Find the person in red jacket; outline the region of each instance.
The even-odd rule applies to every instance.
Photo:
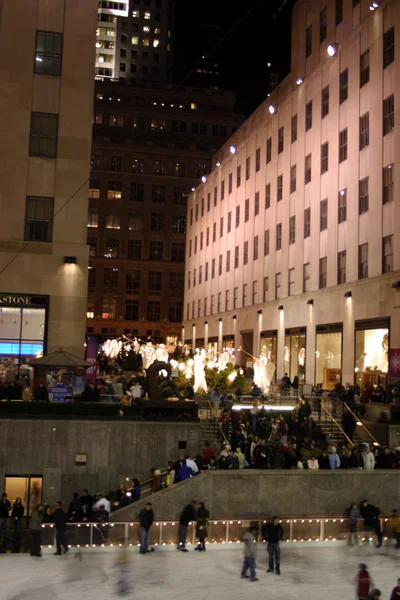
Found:
[[[367,566],[362,562],[359,566],[359,570],[356,579],[356,584],[357,590],[356,595],[359,600],[367,600],[369,596],[370,590],[372,589],[373,585],[372,579],[368,571]]]
[[[224,409],[219,419],[220,423],[221,423],[222,429],[224,435],[227,440],[229,439],[229,429],[231,421],[231,417],[228,410]]]
[[[216,455],[215,454],[214,449],[213,449],[208,441],[205,442],[205,446],[202,450],[202,456],[207,463],[210,463],[211,458]]]
[[[397,581],[397,586],[394,587],[391,594],[390,599],[391,600],[400,600],[400,577]]]

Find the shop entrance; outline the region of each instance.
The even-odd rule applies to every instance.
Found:
[[[241,353],[240,362],[241,366],[247,366],[247,363],[252,363],[252,365],[254,361],[253,356],[253,345],[254,333],[251,329],[251,331],[240,331],[242,341],[241,345],[243,350]]]
[[[43,477],[40,475],[6,475],[4,488],[12,507],[15,502],[16,498],[20,497],[25,510],[25,516],[29,517],[32,513],[36,505],[42,503]]]

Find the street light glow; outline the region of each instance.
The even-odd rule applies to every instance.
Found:
[[[207,181],[207,177],[204,175],[201,177],[201,181],[204,183]]]
[[[231,154],[235,154],[236,152],[236,147],[232,145],[231,144],[230,149]]]
[[[329,45],[327,48],[327,52],[330,57],[334,56],[336,53],[336,47],[333,45]]]
[[[274,105],[270,105],[269,107],[269,111],[271,115],[275,114],[276,110],[276,107]]]

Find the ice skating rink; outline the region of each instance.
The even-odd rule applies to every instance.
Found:
[[[340,543],[321,548],[317,544],[303,545],[282,543],[281,576],[266,573],[267,554],[265,545],[259,544],[257,570],[258,583],[239,578],[242,559],[242,547],[222,549],[210,545],[204,554],[191,550],[185,554],[172,549],[161,549],[147,555],[139,555],[135,549],[128,553],[127,573],[129,590],[124,597],[140,600],[159,598],[166,600],[254,600],[254,598],[296,600],[301,597],[310,600],[355,600],[354,579],[359,562],[366,562],[376,586],[382,591],[382,600],[389,599],[391,591],[400,575],[400,551],[395,551],[392,544],[377,551],[374,547],[348,547]],[[0,600],[70,600],[74,598],[101,600],[118,597],[117,588],[121,570],[117,550],[91,551],[80,554],[77,549],[71,549],[69,553],[62,557],[53,556],[52,551],[45,552],[42,559],[35,559],[26,554],[16,555],[9,554],[0,556],[0,569],[1,577]]]

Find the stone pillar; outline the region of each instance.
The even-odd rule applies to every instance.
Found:
[[[315,384],[315,361],[316,339],[315,323],[314,312],[314,305],[308,305],[308,319],[306,335],[306,364],[305,383],[313,385]]]
[[[355,337],[354,330],[355,332],[354,313],[354,301],[352,297],[344,298],[343,324],[342,357],[342,384],[350,383],[352,385],[354,382],[354,358],[355,350],[354,346],[355,342]]]

